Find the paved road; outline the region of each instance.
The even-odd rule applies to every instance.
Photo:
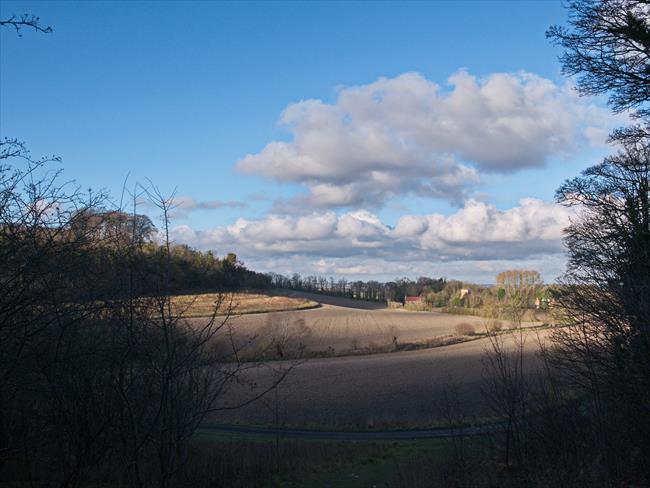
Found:
[[[289,438],[323,440],[349,440],[353,441],[366,440],[405,440],[439,438],[483,435],[494,432],[498,432],[504,428],[504,424],[488,424],[476,426],[461,427],[452,429],[443,428],[423,430],[391,431],[320,431],[285,429],[278,430],[271,428],[249,426],[212,424],[203,426],[199,429],[204,432],[245,434],[260,437],[274,437],[279,434],[282,438]]]

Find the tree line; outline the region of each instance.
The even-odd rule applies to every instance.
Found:
[[[515,291],[525,295],[524,306],[530,308],[540,304],[548,305],[550,293],[549,287],[544,285],[540,273],[534,270],[508,270],[498,274],[495,278],[495,285],[481,285],[443,278],[420,277],[414,280],[406,277],[387,282],[373,280],[365,281],[359,280],[349,281],[344,278],[335,279],[317,275],[302,276],[296,272],[290,277],[275,273],[268,273],[271,287],[275,288],[304,291],[354,299],[383,302],[394,302],[404,304],[406,297],[418,297],[420,308],[459,307],[480,308],[495,302],[502,302]]]
[[[650,10],[647,0],[573,0],[567,3],[569,25],[551,27],[546,35],[563,50],[560,59],[564,74],[574,76],[579,95],[605,95],[613,111],[631,114],[630,124],[613,131],[609,137],[612,153],[565,182],[556,190],[556,202],[576,209],[576,214],[563,234],[568,257],[566,271],[551,292],[560,326],[551,331],[549,341],[539,341],[540,370],[537,379],[526,378],[526,336],[521,330],[511,335],[507,344],[503,334],[491,334],[485,362],[487,398],[496,416],[507,426],[489,456],[497,455],[504,470],[492,479],[495,486],[646,486],[650,480],[650,347]],[[471,472],[469,485],[486,485],[484,467],[470,462],[470,470],[456,470],[461,480]]]
[[[344,297],[354,299],[374,301],[403,301],[405,296],[419,296],[424,293],[428,293],[442,290],[448,281],[444,278],[419,277],[415,281],[408,278],[402,278],[389,282],[381,282],[374,280],[364,281],[360,280],[350,281],[344,278],[335,279],[331,277],[312,275],[305,276],[295,273],[290,277],[275,273],[267,273],[272,287],[277,288],[312,292]]]
[[[168,486],[187,460],[190,439],[205,417],[220,410],[231,386],[246,384],[244,372],[257,364],[239,360],[281,346],[267,340],[262,348],[252,340],[241,346],[233,343],[227,290],[266,282],[264,276],[246,269],[232,253],[223,258],[170,244],[167,219],[173,202],[151,187],[142,190],[161,211],[164,231],[158,232],[147,217],[120,207],[109,211],[108,195],[83,191],[65,180],[49,159],[33,159],[23,144],[11,139],[0,143],[0,346],[0,478],[22,481],[47,480],[50,485],[72,487],[81,485],[94,470],[111,466],[112,482],[135,486]],[[218,293],[211,317],[188,320],[172,306],[171,295],[181,289],[205,285]],[[290,369],[290,365],[277,369],[277,382]],[[258,391],[247,402],[262,394]]]
[[[98,272],[105,274],[117,269],[107,265],[115,253],[132,242],[138,246],[140,263],[141,268],[149,267],[154,273],[161,259],[167,259],[167,251],[169,251],[169,268],[166,272],[168,291],[176,293],[193,290],[231,291],[251,288],[260,289],[268,288],[271,283],[267,275],[250,270],[231,252],[220,258],[210,250],[205,252],[194,249],[186,244],[169,243],[169,250],[165,242],[161,242],[159,231],[147,215],[115,209],[106,210],[95,204],[94,207],[79,209],[71,218],[71,232],[85,233],[97,244],[86,251],[91,257]],[[148,286],[146,282],[141,282],[136,292],[143,295],[156,291]]]

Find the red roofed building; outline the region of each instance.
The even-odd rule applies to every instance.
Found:
[[[420,303],[422,300],[420,296],[405,296],[404,302],[405,304],[410,303]]]

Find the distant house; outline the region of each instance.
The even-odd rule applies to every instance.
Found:
[[[405,296],[404,301],[405,304],[412,303],[418,303],[422,302],[422,298],[419,296]]]
[[[552,300],[546,297],[539,298],[539,297],[535,299],[535,308],[538,309],[548,309],[552,304]]]

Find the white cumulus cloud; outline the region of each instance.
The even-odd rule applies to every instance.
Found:
[[[516,206],[503,211],[488,203],[470,200],[460,209],[450,215],[435,214],[402,216],[394,228],[381,221],[376,215],[366,210],[351,211],[339,215],[330,211],[295,217],[271,215],[259,220],[238,219],[233,225],[200,231],[194,230],[187,226],[176,227],[172,232],[174,239],[204,249],[213,249],[222,254],[234,250],[246,261],[263,270],[274,271],[263,264],[272,261],[291,259],[297,263],[294,271],[307,271],[304,263],[310,263],[306,268],[338,273],[369,272],[374,265],[378,275],[389,269],[404,270],[418,267],[421,263],[486,262],[515,262],[562,254],[562,230],[568,225],[572,210],[560,205],[526,197]],[[483,272],[490,267],[483,263]]]
[[[444,199],[460,205],[479,183],[481,171],[508,172],[545,165],[550,158],[569,154],[582,144],[598,144],[611,123],[606,111],[575,95],[571,88],[529,73],[497,73],[480,79],[460,70],[449,78],[447,90],[417,73],[406,73],[394,78],[381,78],[367,85],[341,88],[334,104],[312,99],[290,104],[281,115],[280,123],[292,133],[291,141],[271,141],[259,153],[247,155],[236,164],[239,170],[281,181],[296,182],[305,186],[308,192],[293,202],[315,208],[331,208],[341,206],[377,206],[394,196],[410,194]]]

